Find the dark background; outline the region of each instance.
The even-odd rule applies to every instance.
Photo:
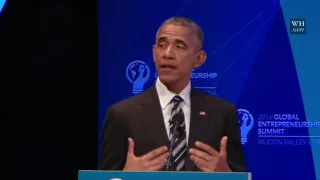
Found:
[[[8,150],[1,154],[1,163],[6,162],[0,179],[21,179],[70,180],[77,179],[77,170],[82,169],[97,169],[97,163],[97,41],[97,1],[43,1],[35,2],[34,1],[7,1],[0,15],[1,70],[1,124],[5,123],[1,129],[2,149]]]

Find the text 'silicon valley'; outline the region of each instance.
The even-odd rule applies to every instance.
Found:
[[[290,19],[290,33],[293,34],[306,34],[306,19],[301,18],[299,19]]]

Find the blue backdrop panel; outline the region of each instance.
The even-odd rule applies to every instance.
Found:
[[[301,36],[291,35],[289,36],[297,72],[303,101],[306,118],[309,123],[319,123],[320,119],[319,109],[320,95],[319,97],[320,87],[320,81],[319,79],[320,75],[319,71],[320,65],[320,56],[319,52],[320,48],[319,46],[320,38],[319,31],[320,33],[320,24],[318,19],[320,16],[319,6],[320,8],[320,1],[314,0],[309,0],[302,3],[297,0],[290,1],[281,2],[284,18],[288,28],[292,26],[292,18],[303,17],[305,18],[304,25],[296,28],[299,29],[304,28],[306,36]],[[320,137],[319,139],[320,132],[318,128],[309,128],[309,139],[312,148],[314,165],[317,179],[320,179]]]
[[[0,0],[0,12],[1,12],[4,5],[6,1],[7,0]]]
[[[191,78],[193,86],[214,95],[230,101],[237,105],[242,136],[242,141],[248,164],[248,171],[253,172],[253,178],[261,180],[278,179],[316,179],[316,171],[320,175],[316,170],[320,171],[320,119],[315,102],[319,102],[320,81],[318,81],[320,64],[316,59],[320,59],[316,49],[319,40],[319,24],[315,25],[319,16],[315,9],[320,7],[319,2],[310,0],[303,2],[295,0],[281,2],[277,0],[264,1],[260,0],[236,1],[227,0],[223,1],[210,0],[166,0],[159,2],[143,0],[129,1],[119,0],[115,1],[100,0],[99,7],[99,132],[105,117],[107,108],[114,103],[138,93],[153,85],[157,77],[152,56],[152,48],[159,25],[166,19],[173,16],[184,16],[195,20],[203,29],[205,36],[204,48],[207,53],[207,60],[201,68],[194,70]],[[298,14],[296,8],[300,9]],[[99,144],[99,155],[101,148]]]

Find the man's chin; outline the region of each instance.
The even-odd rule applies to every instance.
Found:
[[[171,76],[172,77],[168,76],[159,76],[160,81],[165,85],[172,85],[178,82],[178,79]]]
[[[159,76],[160,81],[165,85],[168,87],[173,87],[178,85],[181,80],[180,78],[171,76]]]

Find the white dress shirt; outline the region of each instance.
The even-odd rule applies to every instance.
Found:
[[[170,123],[169,123],[171,112],[172,106],[173,108],[173,103],[169,103],[176,94],[168,90],[168,88],[160,81],[159,76],[156,82],[156,88],[160,102],[164,119],[165,126],[166,128],[168,138],[170,134],[170,128],[169,130]],[[186,135],[187,141],[188,143],[189,136],[190,118],[191,108],[190,93],[191,87],[190,80],[188,84],[178,95],[184,100],[184,101],[180,103],[180,105],[184,113],[184,117],[186,130]]]

